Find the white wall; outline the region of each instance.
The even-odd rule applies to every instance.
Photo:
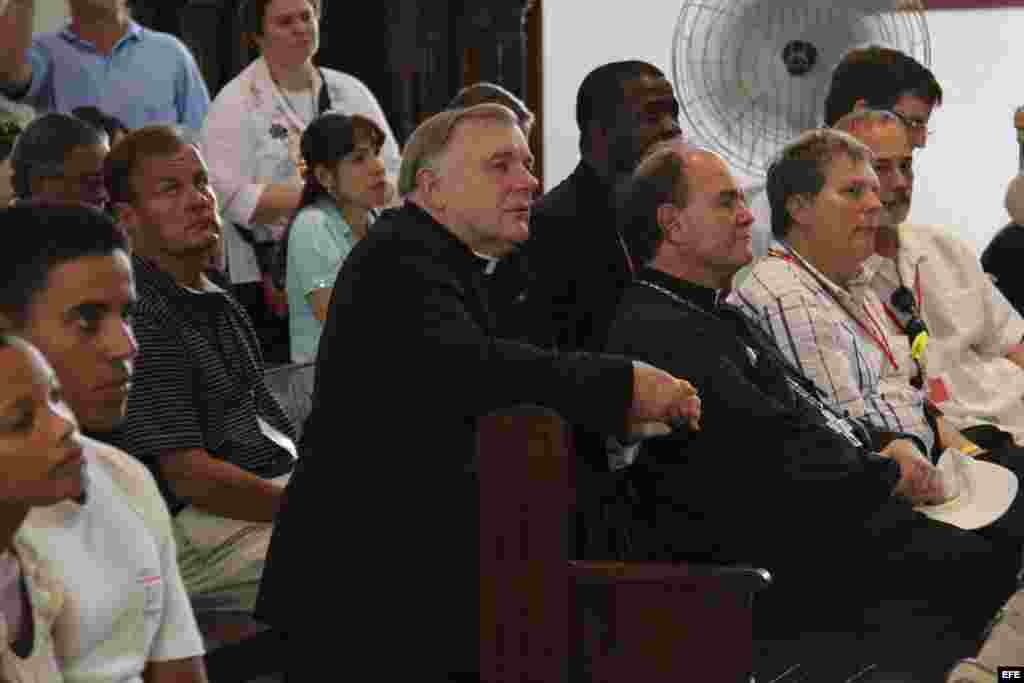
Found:
[[[951,223],[959,227],[962,235],[981,250],[1008,219],[1003,203],[1008,182],[1018,169],[1018,147],[1012,121],[1014,109],[1024,103],[1024,91],[1021,87],[1020,64],[1020,33],[1024,26],[1024,9],[1010,8],[1001,10],[935,11],[929,13],[929,26],[933,41],[933,70],[944,89],[944,105],[933,114],[935,136],[917,160],[919,170],[911,216],[915,220]]]
[[[1012,122],[1013,108],[1024,103],[1024,92],[1019,88],[1021,55],[1012,53],[1024,28],[1024,8],[999,10],[931,11],[927,17],[932,44],[932,68],[944,89],[946,103],[931,118],[937,133],[917,156],[917,178],[911,219],[923,222],[935,222],[953,226],[980,251],[995,231],[1008,220],[1002,201],[1006,186],[1018,167],[1018,150]],[[604,62],[633,58],[651,62],[671,76],[672,36],[681,5],[681,0],[651,0],[593,3],[586,0],[556,0],[544,3],[545,102],[545,184],[549,188],[569,174],[578,160],[578,135],[574,112],[576,91],[585,74]]]

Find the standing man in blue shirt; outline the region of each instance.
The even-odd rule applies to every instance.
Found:
[[[204,122],[209,105],[209,93],[193,56],[187,47],[174,36],[144,28],[132,20],[125,0],[68,0],[71,21],[62,31],[32,35],[36,0],[0,0],[0,93],[10,99],[31,105],[40,112],[55,111],[66,113],[79,106],[93,106],[120,119],[131,129],[154,123],[173,123],[198,131]]]

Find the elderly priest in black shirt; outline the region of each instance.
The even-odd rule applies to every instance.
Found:
[[[913,509],[915,505],[933,503],[943,496],[941,480],[931,463],[920,457],[906,435],[879,432],[832,411],[822,400],[816,388],[785,360],[776,345],[737,309],[720,301],[736,272],[751,260],[751,212],[724,162],[715,154],[676,143],[658,147],[639,165],[621,201],[622,234],[639,269],[632,285],[626,290],[610,332],[608,350],[651,363],[692,381],[702,397],[702,430],[678,433],[646,441],[626,471],[634,487],[631,532],[637,559],[736,562],[769,568],[776,580],[764,597],[784,605],[778,612],[759,613],[759,618],[778,619],[784,611],[806,633],[827,629],[863,634],[870,660],[911,675],[907,680],[932,680],[959,656],[975,655],[983,628],[1013,589],[1017,563],[1004,558],[985,534],[936,521]]]
[[[533,159],[513,112],[497,104],[485,104],[436,114],[415,130],[406,147],[398,186],[407,203],[383,215],[344,263],[336,282],[319,350],[312,413],[305,430],[304,453],[287,490],[270,549],[258,606],[259,615],[287,632],[296,652],[289,659],[289,680],[324,680],[358,674],[367,680],[471,680],[479,665],[479,502],[474,460],[476,419],[491,411],[523,402],[549,406],[570,421],[623,436],[636,424],[651,421],[696,428],[701,406],[691,385],[651,366],[612,356],[555,353],[495,337],[483,282],[494,261],[527,237],[531,202],[538,184],[531,171]]]

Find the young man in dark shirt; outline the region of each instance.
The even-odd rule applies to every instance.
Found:
[[[680,136],[679,107],[672,86],[661,71],[649,63],[633,60],[609,63],[595,69],[583,79],[577,97],[576,117],[580,132],[580,162],[572,173],[537,201],[531,217],[529,238],[516,253],[509,256],[498,266],[497,277],[517,266],[530,277],[525,287],[531,313],[520,336],[538,344],[563,350],[600,350],[619,295],[632,276],[632,267],[617,228],[615,217],[615,193],[617,184],[631,172],[647,149],[655,143]]]

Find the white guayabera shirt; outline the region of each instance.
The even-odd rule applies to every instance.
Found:
[[[904,223],[899,228],[899,264],[879,256],[871,257],[876,263],[870,286],[882,301],[888,303],[894,290],[902,284],[912,290],[921,316],[928,327],[930,338],[926,352],[930,397],[951,424],[960,429],[977,424],[992,423],[1014,435],[1018,443],[1024,442],[1024,370],[1004,357],[1010,348],[1021,343],[1024,332],[1024,320],[984,272],[975,252],[947,228]],[[902,334],[896,321],[886,315],[884,320],[892,334]],[[893,311],[895,318],[900,319],[899,311]]]

